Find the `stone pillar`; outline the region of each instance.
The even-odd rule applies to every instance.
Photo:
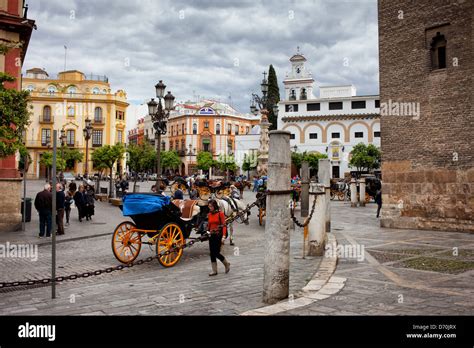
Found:
[[[309,201],[310,203],[309,194],[309,163],[305,161],[303,163],[302,161],[301,174],[301,217],[307,217],[309,214]]]
[[[318,195],[311,195],[312,198],[317,199],[314,213],[312,218],[308,225],[308,247],[305,247],[308,256],[322,256],[324,253],[324,244],[326,236],[326,223],[325,219],[326,213],[326,203],[325,190],[324,185],[313,183],[311,185],[311,192],[320,192],[324,194]]]
[[[263,301],[268,304],[273,304],[289,296],[290,234],[290,228],[291,218],[288,206],[289,195],[283,194],[281,195],[268,195],[266,205],[265,243],[264,254],[264,271],[263,294]],[[291,170],[290,133],[285,131],[271,131],[269,135],[270,141],[270,150],[275,149],[269,152],[268,169],[268,175],[269,177],[267,186],[269,190],[290,190]]]
[[[211,180],[212,176],[212,167],[210,167],[209,170],[209,178],[207,179]]]
[[[0,232],[8,232],[20,230],[22,226],[21,203],[21,191],[22,178],[0,178],[0,191],[5,199],[0,200]],[[32,215],[35,212],[33,207]]]
[[[365,202],[366,184],[366,179],[367,178],[363,177],[359,180],[360,189],[359,204],[362,208],[363,207],[365,206]]]
[[[326,207],[325,218],[326,227],[326,231],[328,234],[331,230],[331,223],[330,200],[330,179],[331,167],[329,159],[320,159],[318,162],[318,171],[319,183],[323,185],[325,189],[325,193],[326,193],[324,198]]]
[[[351,197],[351,207],[357,207],[357,190],[356,179],[354,178],[352,178],[350,183]]]

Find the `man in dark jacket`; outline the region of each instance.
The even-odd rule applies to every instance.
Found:
[[[50,184],[45,184],[44,190],[38,193],[35,198],[34,205],[39,214],[40,225],[40,229],[39,238],[43,238],[45,235],[45,226],[46,228],[46,237],[51,237],[52,221],[52,197],[51,188]]]
[[[64,235],[64,222],[65,200],[65,194],[60,183],[59,182],[56,186],[56,207],[57,213],[56,217],[57,227],[57,235]]]

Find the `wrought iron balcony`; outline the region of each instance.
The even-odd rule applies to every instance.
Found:
[[[53,124],[54,122],[54,116],[52,115],[40,115],[40,118],[39,123],[46,124]]]
[[[105,122],[104,118],[100,117],[102,118],[94,118],[93,120],[93,124],[98,125],[104,125],[105,123]]]

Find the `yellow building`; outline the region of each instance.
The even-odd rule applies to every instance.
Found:
[[[41,178],[46,176],[46,168],[40,165],[42,154],[52,150],[52,137],[54,128],[60,137],[60,131],[64,129],[66,136],[66,146],[83,152],[84,158],[82,163],[75,162],[73,167],[66,170],[77,174],[85,172],[86,143],[83,133],[86,119],[90,119],[93,127],[91,139],[89,141],[89,159],[88,170],[91,175],[94,171],[91,159],[94,149],[106,145],[113,145],[117,143],[125,143],[126,111],[128,105],[125,92],[122,90],[112,93],[107,76],[86,75],[77,70],[65,71],[58,74],[57,78],[51,78],[45,70],[34,68],[27,71],[22,83],[22,89],[30,91],[32,110],[31,122],[25,135],[27,147],[32,160],[27,173],[27,178]],[[116,166],[115,171],[121,172],[125,166],[125,158]],[[61,141],[57,140],[58,149]]]

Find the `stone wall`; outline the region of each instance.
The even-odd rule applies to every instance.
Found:
[[[22,179],[8,179],[0,178],[0,191],[2,194],[3,199],[0,199],[0,232],[20,230],[22,218],[21,215],[21,196],[22,188],[21,190]]]
[[[396,103],[414,103],[419,106],[419,114],[397,115],[391,112],[383,114],[381,107],[381,122],[383,162],[382,168],[383,182],[383,206],[381,222],[382,227],[433,229],[474,232],[473,214],[474,206],[474,153],[473,149],[474,99],[474,2],[463,0],[379,0],[379,28],[380,88],[381,104]],[[446,68],[433,70],[431,65],[430,42],[438,31],[446,37]]]

